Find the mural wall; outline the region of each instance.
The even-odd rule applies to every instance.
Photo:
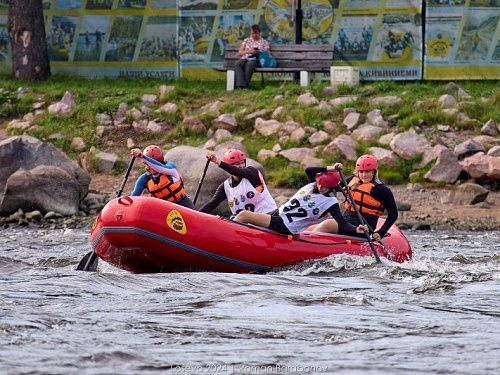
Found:
[[[422,77],[422,45],[421,0],[302,0],[304,14],[302,34],[304,44],[331,44],[335,46],[335,59],[337,64],[359,66],[362,79],[418,79]],[[226,44],[239,43],[250,34],[250,24],[259,23],[268,42],[280,44],[295,43],[295,27],[293,1],[287,0],[180,0],[180,31],[181,71],[183,76],[196,76],[200,74],[217,74],[214,70],[207,71],[207,67],[222,66],[223,50]]]
[[[426,32],[425,79],[454,79],[458,78],[471,79],[480,79],[485,78],[500,79],[500,0],[430,0],[426,14]]]
[[[43,0],[48,51],[52,72],[72,73],[90,77],[115,76],[131,77],[178,78],[178,14],[176,0]],[[4,35],[7,18],[7,6],[3,10],[0,4],[0,12],[4,12],[0,17],[0,39]],[[0,55],[4,57],[4,49],[0,45]],[[9,70],[5,62],[2,70]]]
[[[239,43],[250,34],[250,24],[260,23],[265,38],[273,44],[294,43],[295,35],[294,0],[43,0],[47,38],[52,71],[95,77],[109,76],[170,78],[187,77],[200,78],[223,77],[213,67],[222,67],[225,45]],[[301,0],[304,16],[302,33],[304,44],[329,44],[334,46],[334,64],[358,66],[363,80],[389,79],[400,80],[415,79],[500,78],[500,0],[428,0],[423,26],[422,0]],[[0,71],[9,73],[10,49],[7,27],[8,0],[0,0]]]

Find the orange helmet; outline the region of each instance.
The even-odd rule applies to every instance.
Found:
[[[143,151],[143,155],[147,156],[158,161],[163,162],[164,162],[164,157],[162,149],[158,146],[154,145],[148,145]]]
[[[223,161],[226,163],[231,164],[235,164],[246,160],[246,155],[241,150],[235,149],[230,149],[224,154]]]
[[[332,188],[339,184],[339,182],[342,180],[338,171],[326,171],[328,172],[318,173],[316,175],[316,182],[323,187],[325,187]]]
[[[360,157],[359,157],[356,162],[356,171],[368,171],[377,170],[378,168],[378,164],[377,160],[374,156],[370,155],[364,155]]]

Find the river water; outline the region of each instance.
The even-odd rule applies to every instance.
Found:
[[[98,273],[74,271],[76,264],[90,248],[88,229],[58,230],[13,228],[0,230],[0,374],[142,374],[155,373],[200,374],[314,374],[329,373],[352,374],[500,374],[500,244],[497,232],[407,232],[414,249],[414,260],[401,265],[385,261],[383,266],[375,265],[371,258],[336,256],[264,275],[195,273],[132,275],[101,262]]]

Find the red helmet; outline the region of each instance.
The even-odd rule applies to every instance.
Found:
[[[316,174],[316,182],[323,187],[327,187],[330,188],[334,187],[340,183],[341,179],[340,175],[338,171],[328,171],[326,172]]]
[[[378,168],[378,164],[377,160],[374,156],[370,155],[363,155],[357,159],[356,166],[356,171],[368,171],[377,170]]]
[[[143,151],[143,155],[147,156],[158,161],[162,162],[164,161],[164,157],[162,149],[158,146],[154,145],[148,145]]]
[[[235,149],[230,149],[224,154],[223,161],[226,163],[231,164],[235,164],[246,160],[246,155],[241,150]]]

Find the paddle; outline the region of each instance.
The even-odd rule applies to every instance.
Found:
[[[202,176],[201,177],[195,193],[195,196],[193,201],[193,205],[195,205],[200,192],[201,188],[203,182],[210,162],[211,161],[207,159]]]
[[[98,258],[95,252],[91,251],[84,256],[79,263],[76,270],[91,271],[96,271],[98,263]],[[122,193],[131,170],[135,160],[135,157],[133,156],[130,161],[125,175],[123,179],[119,189],[116,194],[116,198],[120,197]]]
[[[369,226],[366,221],[360,213],[356,204],[351,194],[349,187],[341,170],[339,170],[339,173],[343,184],[344,184],[346,192],[347,192],[347,198],[353,207],[360,223]],[[377,263],[381,263],[381,261],[377,252],[373,244],[372,240],[367,230],[366,232],[364,232],[370,246],[372,252],[375,258]]]

